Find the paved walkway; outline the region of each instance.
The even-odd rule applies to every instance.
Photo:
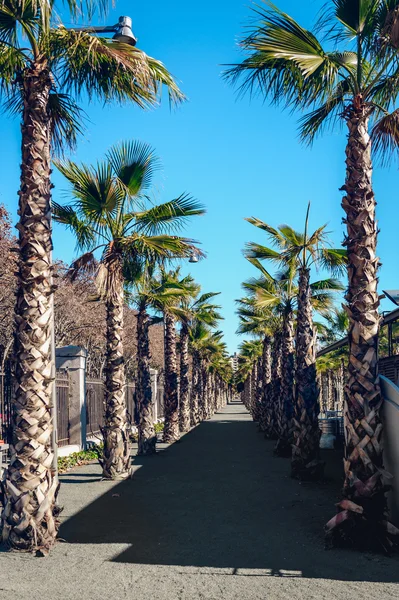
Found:
[[[0,552],[0,596],[6,600],[31,600],[39,597],[43,600],[87,600],[131,598],[137,600],[243,600],[350,599],[385,600],[399,597],[399,560],[360,554],[348,551],[324,550],[322,527],[333,512],[333,505],[339,493],[339,463],[337,457],[329,461],[328,481],[321,484],[301,484],[288,478],[288,460],[272,458],[272,443],[265,441],[241,404],[227,406],[222,412],[187,435],[179,442],[152,457],[135,459],[135,471],[132,480],[117,484],[100,481],[100,471],[97,465],[82,467],[63,476],[61,503],[65,505],[60,535],[66,543],[59,543],[47,559]]]

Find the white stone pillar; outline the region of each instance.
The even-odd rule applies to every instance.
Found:
[[[150,368],[151,378],[152,396],[153,410],[153,414],[154,422],[157,422],[158,418],[158,404],[157,400],[158,386],[158,371],[155,369]]]
[[[66,346],[56,349],[56,369],[64,369],[68,371],[69,387],[69,436],[71,445],[77,445],[82,449],[86,449],[86,370],[87,350],[79,346]]]

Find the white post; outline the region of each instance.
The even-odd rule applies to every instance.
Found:
[[[69,383],[69,436],[71,445],[77,445],[82,449],[86,449],[86,366],[87,352],[84,348],[77,346],[68,346],[56,349],[56,365],[57,369],[66,369],[68,373]]]

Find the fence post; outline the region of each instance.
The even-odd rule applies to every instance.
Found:
[[[155,369],[151,368],[150,370],[151,378],[152,396],[153,410],[153,414],[154,422],[158,422],[158,404],[157,400],[158,386],[158,371]]]
[[[77,445],[81,448],[86,449],[86,368],[87,350],[79,346],[67,346],[56,349],[56,369],[66,369],[68,373],[70,391],[69,396],[69,415],[70,417],[69,430],[70,445]]]

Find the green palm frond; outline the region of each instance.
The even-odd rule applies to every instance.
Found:
[[[274,250],[253,242],[250,242],[246,244],[244,253],[247,259],[252,259],[263,260],[267,259],[278,263],[282,261],[281,260],[282,254]]]
[[[62,86],[66,91],[74,94],[79,98],[84,92],[90,99],[96,96],[102,98],[106,101],[112,100],[122,102],[130,99],[141,108],[147,108],[158,104],[163,84],[168,87],[171,100],[176,103],[182,101],[184,97],[171,75],[160,62],[148,56],[136,47],[97,37],[89,33],[72,30],[61,26],[51,32],[49,45],[53,63]]]
[[[72,150],[76,148],[77,140],[78,136],[84,133],[84,124],[87,119],[86,113],[75,103],[71,97],[65,94],[54,92],[50,92],[48,107],[51,119],[52,148],[56,155],[62,156],[66,146]]]
[[[177,198],[168,202],[153,207],[145,211],[136,214],[136,223],[139,230],[149,234],[156,234],[160,229],[165,230],[165,226],[171,231],[175,231],[184,226],[187,222],[188,218],[192,216],[203,215],[205,212],[204,206],[188,194],[183,194]]]
[[[64,225],[75,235],[77,242],[77,248],[83,250],[94,246],[96,242],[96,236],[92,227],[87,221],[80,219],[72,206],[62,206],[53,201],[52,206],[53,220]]]
[[[392,112],[382,117],[373,127],[371,136],[374,148],[374,153],[379,156],[382,162],[387,163],[395,151],[396,154],[399,149],[399,109],[397,109]]]
[[[118,182],[120,182],[124,189],[131,197],[135,197],[139,196],[150,188],[153,182],[154,175],[160,168],[160,160],[155,154],[154,149],[148,144],[138,141],[124,141],[111,148],[107,154],[107,158],[116,177]]]

